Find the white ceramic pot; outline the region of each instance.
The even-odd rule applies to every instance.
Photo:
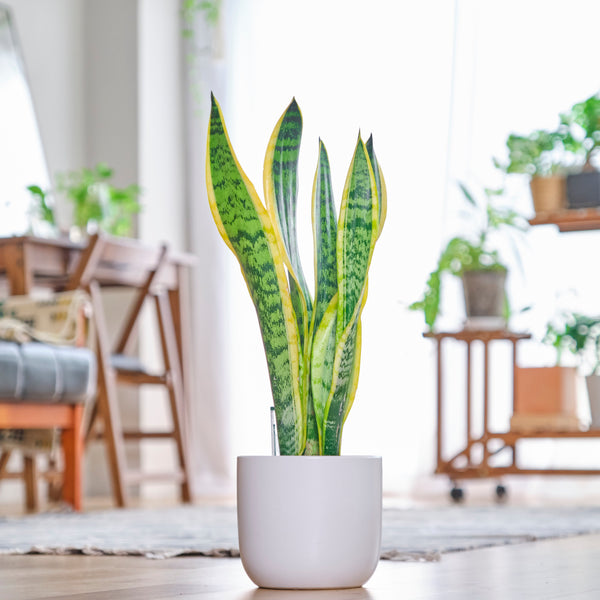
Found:
[[[237,459],[237,505],[240,552],[243,566],[250,579],[260,587],[282,589],[316,589],[360,587],[373,575],[380,556],[382,505],[382,465],[380,457],[362,456],[245,456]]]

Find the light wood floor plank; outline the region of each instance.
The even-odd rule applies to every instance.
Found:
[[[183,598],[187,600],[431,600],[562,600],[566,599],[593,600],[600,598],[600,534],[448,554],[439,563],[396,563],[381,561],[375,574],[363,589],[314,592],[289,592],[256,589],[246,576],[239,560],[187,557],[159,560],[131,557],[41,556],[0,556],[0,599],[8,600],[174,600]]]

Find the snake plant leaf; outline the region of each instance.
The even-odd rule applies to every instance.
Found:
[[[279,248],[275,226],[251,183],[241,168],[232,148],[219,105],[211,93],[211,110],[207,146],[206,177],[210,208],[220,234],[238,259],[258,316],[267,361],[275,407],[281,454],[300,454],[305,449],[306,423],[302,409],[299,378],[300,366],[300,343],[296,320],[287,284],[284,261]]]
[[[325,312],[337,290],[337,262],[336,255],[337,233],[337,219],[332,186],[330,165],[325,145],[319,139],[319,157],[313,185],[312,204],[312,217],[313,231],[315,287],[315,302],[313,314],[313,331],[317,330]]]
[[[382,169],[378,163],[374,150],[373,141],[373,137],[371,134],[366,144],[367,150],[374,173],[379,202],[379,224],[377,238],[381,235],[387,214],[387,191]]]
[[[302,116],[297,103],[294,98],[278,121],[272,133],[266,152],[263,172],[265,196],[267,208],[277,228],[279,244],[283,246],[283,251],[290,276],[290,290],[303,346],[308,343],[308,332],[312,307],[309,292],[302,269],[298,247],[296,214],[297,210],[297,175],[299,154],[302,132]]]
[[[304,453],[304,455],[320,455],[320,449],[318,427],[316,419],[311,387],[309,384],[307,392],[307,428],[306,443]]]
[[[333,378],[323,417],[322,453],[326,455],[339,455],[341,447],[341,437],[343,425],[345,419],[350,398],[350,388],[354,378],[354,372],[357,355],[357,342],[360,306],[357,306],[355,317],[348,325],[343,332],[336,348],[333,369]]]
[[[347,395],[345,413],[343,418],[342,427],[346,420],[353,405],[356,394],[359,379],[362,343],[362,323],[359,318],[357,329],[357,332],[355,346],[355,355],[351,381]],[[340,429],[340,439],[342,432]]]
[[[337,296],[337,292],[330,302],[315,333],[312,346],[311,365],[311,386],[312,398],[319,437],[319,446],[322,453],[323,446],[323,425],[325,412],[333,380],[333,371],[336,346]]]
[[[335,349],[335,355],[329,395],[324,413],[322,450],[323,454],[339,454],[341,447],[341,438],[344,424],[354,401],[358,385],[362,342],[362,334],[361,315],[367,300],[368,290],[368,280],[367,280],[359,303],[356,308],[350,323]]]
[[[336,339],[339,341],[343,333],[354,318],[356,310],[364,291],[369,266],[378,232],[379,206],[375,177],[366,147],[359,134],[353,158],[347,176],[343,194],[338,225],[337,238],[338,313]]]

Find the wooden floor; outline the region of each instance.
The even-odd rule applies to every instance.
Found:
[[[183,557],[164,560],[152,560],[136,557],[27,556],[0,556],[0,599],[5,600],[36,600],[61,598],[67,600],[169,600],[173,599],[266,600],[430,600],[434,599],[465,600],[509,600],[600,599],[600,535],[589,535],[555,540],[447,554],[438,563],[397,563],[381,560],[373,577],[363,588],[348,590],[310,591],[286,591],[257,589],[246,576],[239,559],[226,559]]]

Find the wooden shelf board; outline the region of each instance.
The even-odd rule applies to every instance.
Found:
[[[530,225],[556,225],[561,232],[593,230],[600,229],[600,208],[587,208],[585,209],[567,209],[559,211],[542,213],[537,213],[535,217],[529,220]]]

